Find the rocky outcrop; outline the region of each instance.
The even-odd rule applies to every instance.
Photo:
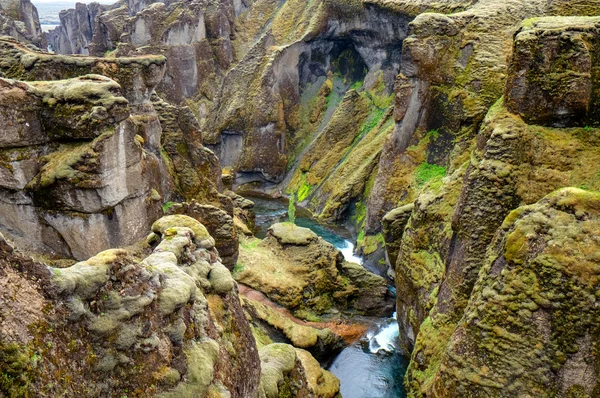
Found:
[[[595,128],[551,128],[527,124],[521,117],[510,112],[509,106],[501,100],[491,107],[478,133],[475,148],[470,154],[470,159],[446,178],[429,180],[416,201],[411,216],[402,233],[400,242],[395,242],[392,248],[399,247],[396,264],[396,283],[398,292],[398,319],[406,348],[414,347],[407,375],[410,396],[454,396],[459,393],[477,396],[505,396],[520,395],[506,385],[487,383],[483,363],[478,373],[461,372],[465,363],[454,354],[446,356],[446,350],[463,337],[461,326],[469,317],[467,307],[473,298],[473,290],[492,249],[494,237],[511,210],[523,205],[535,203],[554,190],[570,185],[597,190],[596,168],[582,166],[590,163],[584,160],[598,157]],[[520,56],[511,58],[507,90],[511,90],[522,68],[518,67]],[[459,354],[482,358],[487,354],[474,352],[472,346],[461,345]],[[546,74],[538,87],[551,87],[557,74]],[[536,390],[540,396],[552,396],[553,387],[549,384],[546,390]],[[513,369],[504,374],[510,378],[517,377],[520,371]],[[447,377],[455,379],[445,384],[439,380]],[[515,46],[523,44],[530,42],[515,39]],[[541,372],[548,371],[547,365],[539,365]],[[522,51],[516,48],[515,55]]]
[[[438,395],[451,397],[459,395],[504,397],[532,395],[541,397],[558,396],[593,396],[599,385],[599,376],[596,365],[599,359],[595,349],[600,323],[600,313],[595,304],[599,260],[600,195],[572,188],[567,188],[551,194],[536,204],[522,207],[510,213],[494,237],[463,318],[454,332],[434,385]]]
[[[285,396],[331,398],[338,396],[339,390],[339,380],[329,372],[321,369],[317,361],[304,350],[295,349],[291,346],[283,344],[270,344],[260,349],[261,368],[263,369],[258,397],[263,398],[276,398]]]
[[[407,19],[376,7],[363,8],[360,4],[354,13],[340,12],[336,1],[311,4],[301,8],[297,2],[286,2],[281,9],[273,12],[273,20],[262,37],[239,63],[225,78],[223,88],[215,102],[215,111],[207,121],[207,130],[214,132],[209,142],[220,146],[221,159],[226,159],[239,174],[238,184],[258,183],[258,188],[281,182],[285,189],[290,180],[283,180],[287,169],[298,171],[291,189],[302,189],[302,181],[309,180],[304,186],[303,200],[320,187],[328,173],[332,172],[348,155],[348,147],[354,141],[359,142],[369,130],[360,128],[367,116],[367,107],[372,105],[365,94],[357,105],[358,95],[348,97],[339,111],[339,118],[326,128],[340,100],[352,85],[365,79],[369,89],[382,85],[390,90],[397,70],[400,44],[407,32]],[[315,176],[306,176],[307,166],[316,163],[317,159],[323,164],[314,168]],[[327,199],[321,198],[315,206],[322,210]],[[368,166],[361,170],[363,178],[372,169]],[[299,29],[291,29],[290,20],[294,20]],[[323,147],[323,141],[333,142],[334,146]],[[251,90],[238,90],[243,86],[251,87]],[[385,103],[378,103],[379,107],[385,109]],[[279,47],[272,47],[271,42],[277,43]],[[344,133],[349,124],[353,127]],[[335,74],[341,79],[332,79]]]
[[[156,85],[160,83],[164,75],[166,59],[161,56],[149,56],[113,59],[90,57],[70,57],[50,54],[31,50],[13,41],[6,39],[0,39],[0,51],[3,61],[0,67],[0,71],[8,78],[19,80],[51,81],[52,80],[72,78],[88,74],[96,74],[108,77],[119,83],[123,91],[123,95],[129,102],[131,106],[141,106],[134,109],[141,112],[149,110],[150,99]]]
[[[207,204],[202,204],[196,201],[188,203],[174,204],[165,211],[170,214],[184,214],[197,220],[207,227],[209,232],[215,239],[215,245],[221,256],[222,262],[228,269],[233,270],[238,258],[238,250],[239,242],[237,232],[232,215],[223,210],[218,207]]]
[[[595,55],[595,49],[598,45],[600,22],[600,18],[572,18],[541,18],[525,22],[515,38],[514,47],[506,92],[507,107],[511,112],[519,115],[530,124],[539,124],[558,127],[596,125],[600,122],[600,117],[597,112],[598,104],[596,72],[600,66]]]
[[[188,107],[172,106],[155,95],[152,99],[153,106],[158,114],[162,129],[161,146],[167,154],[173,169],[172,174],[178,189],[185,201],[197,200],[208,203],[213,202],[219,202],[219,192],[221,188],[221,169],[219,160],[214,153],[203,145],[203,139],[197,119]],[[219,247],[219,250],[225,250],[225,247]]]
[[[2,0],[0,3],[0,32],[13,37],[18,40],[25,43],[30,43],[41,48],[45,48],[47,44],[45,36],[41,29],[38,13],[36,7],[28,0]]]
[[[161,215],[161,202],[173,186],[160,154],[160,123],[150,103],[150,93],[162,76],[164,61],[161,57],[121,60],[110,62],[95,58],[73,58],[54,56],[29,50],[12,41],[2,40],[0,46],[3,56],[2,71],[8,76],[28,80],[66,80],[22,82],[3,80],[1,121],[7,128],[2,141],[2,211],[1,228],[22,247],[82,260],[109,248],[127,245],[143,238],[151,223]],[[91,71],[110,76],[123,84],[99,75],[88,75]]]
[[[153,229],[159,233],[158,240],[140,262],[132,253],[119,249],[109,250],[67,268],[54,268],[35,262],[16,251],[1,237],[0,282],[4,293],[0,298],[0,367],[3,376],[0,393],[10,396],[42,395],[95,396],[118,395],[128,390],[147,396],[227,396],[243,398],[257,396],[260,386],[260,366],[258,350],[241,306],[236,287],[229,271],[219,262],[218,255],[200,223],[189,218],[160,220]]]
[[[129,118],[128,101],[120,95],[120,86],[110,79],[96,75],[89,75],[65,81],[23,83],[3,79],[1,85],[2,108],[0,112],[3,124],[8,127],[2,143],[3,170],[2,175],[2,229],[24,247],[82,259],[108,248],[131,243],[142,238],[149,224],[160,215],[160,185],[154,182],[159,170],[158,159],[144,156],[142,148],[135,138],[136,133]],[[23,109],[23,103],[28,103],[29,109]]]
[[[269,344],[273,342],[286,343],[298,348],[309,351],[316,359],[326,363],[346,345],[342,338],[330,329],[321,324],[310,324],[294,317],[286,310],[261,297],[261,301],[251,298],[261,293],[253,290],[252,294],[246,294],[242,301],[243,308],[250,317],[251,326],[259,344]]]
[[[74,9],[62,10],[59,15],[60,21],[60,25],[47,33],[48,43],[51,50],[61,54],[68,54],[91,55],[90,48],[96,28],[96,20],[99,14],[117,8],[118,3],[112,6],[102,5],[96,2],[89,4],[77,3]]]
[[[310,230],[287,223],[273,225],[269,230],[268,236],[262,242],[256,239],[241,246],[238,264],[234,273],[236,280],[262,292],[272,300],[291,310],[296,316],[304,319],[326,314],[332,314],[342,311],[349,313],[383,316],[392,312],[392,298],[388,291],[386,280],[365,270],[361,265],[345,262],[341,253]]]

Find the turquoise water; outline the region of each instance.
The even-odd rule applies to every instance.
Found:
[[[404,375],[408,365],[407,359],[402,355],[398,345],[398,325],[396,319],[390,318],[382,321],[357,342],[344,349],[335,359],[328,370],[338,377],[341,383],[341,393],[344,398],[404,398],[406,395],[403,384]]]
[[[344,349],[331,363],[329,370],[339,378],[341,383],[341,393],[344,398],[402,398],[407,397],[402,384],[408,363],[407,359],[403,356],[398,346],[398,325],[395,318],[383,318],[375,321],[373,327],[357,342]],[[308,228],[340,250],[344,255],[347,261],[362,263],[362,259],[353,254],[354,247],[349,232],[344,229],[325,226],[308,217],[296,217],[296,224],[303,227]],[[256,236],[264,239],[268,227],[274,223],[287,221],[287,201],[269,200],[257,198],[249,198],[255,202],[256,221],[257,229]]]

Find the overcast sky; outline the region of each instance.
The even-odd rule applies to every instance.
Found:
[[[95,2],[92,0],[78,0],[68,1],[58,0],[60,1],[52,0],[32,0],[33,5],[40,4],[55,4],[59,5],[65,4],[74,6],[76,2],[88,3]],[[109,4],[114,3],[118,0],[95,0],[96,2],[104,4]]]

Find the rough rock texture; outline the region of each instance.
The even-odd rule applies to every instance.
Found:
[[[115,8],[119,3],[112,6],[102,5],[96,2],[89,4],[77,3],[74,9],[62,10],[59,15],[60,21],[59,26],[47,33],[48,45],[55,52],[63,54],[69,54],[90,55],[90,47],[96,26],[96,19],[99,14]]]
[[[507,397],[512,396],[561,397],[594,396],[600,387],[598,369],[599,358],[597,348],[600,323],[600,311],[596,306],[600,259],[600,194],[567,187],[551,194],[536,204],[522,207],[510,213],[494,237],[462,320],[454,332],[434,385],[439,396]]]
[[[161,99],[157,96],[153,96],[152,101],[154,108],[158,114],[162,129],[161,146],[168,155],[177,187],[184,199],[188,201],[197,200],[204,202],[219,202],[219,195],[221,175],[221,169],[219,161],[215,154],[204,146],[198,121],[189,108],[171,105]]]
[[[223,264],[232,271],[237,261],[239,241],[233,217],[225,211],[213,205],[202,204],[195,201],[191,201],[193,202],[178,204],[171,207],[166,211],[171,214],[184,214],[198,220],[206,226],[210,234],[215,240],[215,245],[221,256]]]
[[[242,300],[243,308],[251,318],[251,325],[259,345],[262,343],[269,344],[273,342],[287,343],[310,352],[316,358],[325,363],[341,350],[346,345],[341,337],[328,328],[310,324],[293,317],[286,309],[274,306],[272,302],[261,302],[245,296]]]
[[[120,396],[126,391],[136,396],[180,397],[184,396],[247,397],[256,396],[259,390],[260,364],[255,342],[241,306],[236,286],[229,271],[220,263],[215,249],[196,239],[193,231],[205,228],[195,220],[184,227],[178,226],[178,219],[160,221],[166,226],[159,240],[145,259],[139,260],[126,250],[112,249],[67,268],[57,269],[35,262],[16,251],[1,238],[0,284],[3,288],[0,297],[0,365],[3,379],[0,385],[0,394],[8,396],[48,395],[85,396]]]
[[[220,239],[224,248],[236,232],[249,233],[250,213],[240,210],[252,207],[231,195],[226,200],[216,193],[221,184],[212,153],[222,161],[227,188],[291,195],[324,220],[353,226],[361,253],[385,270],[388,258],[396,274],[398,316],[403,346],[413,352],[406,379],[409,396],[597,396],[595,332],[591,300],[592,288],[577,280],[577,271],[593,279],[596,257],[573,270],[566,254],[553,269],[539,259],[553,243],[545,238],[565,233],[565,246],[578,237],[594,248],[594,231],[581,233],[594,205],[567,205],[589,210],[571,214],[551,196],[532,208],[533,220],[521,212],[517,223],[505,218],[517,207],[533,204],[563,186],[600,191],[599,140],[597,98],[598,18],[600,6],[597,1],[539,0],[354,0],[169,1],[165,3],[133,0],[98,14],[84,35],[90,53],[106,56],[107,72],[122,64],[110,57],[163,53],[169,60],[154,103],[169,139],[163,139],[165,162],[177,187],[174,200],[209,199],[211,219],[230,217]],[[384,284],[359,267],[344,264],[337,252],[308,233],[290,234],[291,226],[277,226],[264,241],[244,239],[235,276],[306,318],[338,309],[384,307]],[[285,361],[276,364],[262,388],[263,394],[308,394],[294,356],[288,346]],[[9,77],[32,80],[48,58],[0,41],[7,48],[0,69]],[[490,259],[511,247],[508,236],[521,226],[544,226],[530,230],[522,242],[529,250],[497,264]],[[114,73],[107,75],[120,83],[130,107],[150,100],[150,91],[135,99],[136,90]],[[550,283],[530,286],[534,276],[540,280],[555,274],[570,292],[556,292]],[[523,297],[541,292],[557,293],[554,301],[534,304]],[[86,74],[103,64],[77,57],[71,64],[86,63]],[[577,318],[565,303],[577,296],[577,311],[588,315]],[[570,318],[581,327],[575,332],[563,328]],[[536,335],[522,344],[517,339],[535,328]],[[560,194],[580,198],[588,194],[573,190]],[[377,293],[361,302],[359,291]],[[570,257],[588,256],[585,248]],[[387,239],[388,257],[381,250]]]
[[[258,398],[300,397],[333,398],[339,396],[339,380],[329,372],[321,369],[317,361],[306,351],[297,349],[285,344],[271,344],[261,348],[259,352],[262,372]]]
[[[41,29],[38,13],[36,7],[28,0],[2,0],[0,3],[0,32],[10,36],[22,42],[33,44],[41,48],[45,48],[47,44],[45,36]]]
[[[98,75],[87,75],[82,77],[63,81],[26,83],[3,79],[0,83],[0,117],[5,129],[1,145],[2,161],[2,229],[25,247],[82,259],[108,248],[132,243],[142,238],[150,223],[160,216],[159,192],[163,189],[159,183],[160,164],[158,159],[150,154],[146,156],[143,148],[135,139],[137,131],[133,128],[127,100],[121,96],[121,88],[116,82]]]
[[[506,92],[507,106],[511,112],[518,114],[530,124],[539,124],[559,127],[576,125],[581,126],[592,125],[597,126],[600,122],[600,115],[597,110],[600,99],[597,86],[599,82],[596,77],[600,68],[597,52],[600,36],[600,17],[594,18],[575,17],[567,18],[548,17],[525,21],[515,39]]]
[[[599,190],[597,158],[598,154],[598,133],[596,128],[553,128],[527,124],[521,117],[510,112],[500,99],[490,108],[477,136],[470,157],[445,178],[429,180],[418,197],[410,219],[402,233],[396,265],[396,282],[398,293],[398,318],[404,345],[413,351],[406,379],[410,396],[453,396],[462,394],[476,396],[514,396],[526,390],[515,385],[486,383],[486,369],[498,368],[497,364],[482,364],[478,372],[461,372],[466,363],[457,357],[475,348],[463,346],[454,354],[447,356],[446,351],[462,337],[457,326],[467,321],[467,305],[473,298],[473,289],[487,260],[493,239],[509,212],[522,205],[535,203],[554,190],[567,186],[575,186],[593,190]],[[531,366],[536,363],[542,373],[555,368],[547,363],[539,363],[523,356],[513,361]],[[498,376],[497,381],[505,377],[516,381],[522,371],[512,366],[503,370],[505,376]],[[539,87],[551,87],[557,75],[547,74],[539,79]],[[546,389],[537,390],[535,396],[550,396],[557,391],[549,380]],[[522,70],[510,64],[507,91],[511,88],[512,74]],[[485,358],[489,354],[470,351],[474,358]],[[456,379],[445,384],[439,380],[446,377]],[[564,23],[578,23],[576,19],[564,18]],[[482,393],[482,384],[492,389]],[[525,42],[515,38],[515,46]],[[511,62],[518,62],[519,57],[513,57]],[[549,37],[555,31],[549,28]],[[561,114],[557,109],[554,118]]]
[[[505,79],[506,59],[509,49],[508,45],[516,25],[524,18],[540,15],[543,10],[543,1],[511,1],[507,2],[476,1],[467,11],[449,15],[426,13],[417,16],[411,23],[411,34],[404,42],[401,69],[396,82],[394,116],[396,122],[393,134],[384,147],[377,176],[367,208],[367,235],[378,232],[380,220],[386,212],[400,204],[408,204],[415,200],[421,184],[418,178],[419,168],[426,164],[442,166],[453,171],[467,159],[458,155],[468,153],[470,141],[476,134],[479,126],[488,109],[502,94]]]
[[[14,83],[18,88],[4,87],[6,100],[2,114],[3,121],[9,128],[2,144],[3,173],[3,205],[5,216],[1,223],[4,229],[24,247],[41,249],[49,253],[83,259],[108,248],[127,245],[143,238],[146,230],[162,214],[161,204],[170,200],[199,199],[234,211],[229,199],[219,194],[220,184],[219,162],[210,150],[203,148],[195,117],[185,108],[176,108],[152,98],[154,87],[162,80],[166,60],[160,56],[108,59],[85,57],[55,56],[30,50],[11,40],[0,40],[0,48],[3,58],[0,70],[8,77],[26,80],[50,80],[28,84]],[[226,264],[232,269],[237,251],[237,243],[232,226],[228,245],[222,245],[224,232],[214,226]],[[21,106],[29,100],[30,109]],[[73,80],[53,81],[68,78]]]
[[[229,190],[227,190],[223,193],[232,200],[234,207],[234,224],[240,233],[247,235],[252,235],[255,228],[256,216],[254,209],[254,202],[239,195]]]
[[[273,225],[269,230],[268,236],[262,241],[255,239],[241,245],[239,261],[234,274],[237,280],[262,292],[272,300],[293,311],[296,316],[303,318],[340,311],[373,315],[389,314],[392,310],[391,297],[388,292],[386,280],[365,270],[362,266],[345,262],[341,253],[308,229],[286,223]]]
[[[395,266],[400,249],[399,244],[404,233],[404,230],[411,216],[414,209],[414,204],[409,204],[395,209],[386,214],[382,221],[383,234],[386,244],[387,263],[395,265],[390,270],[390,272],[394,277],[395,273]]]
[[[142,105],[149,105],[151,96],[156,85],[160,83],[164,76],[166,59],[162,56],[146,56],[112,59],[92,57],[73,57],[49,54],[31,50],[16,42],[6,39],[0,39],[0,52],[3,61],[0,65],[0,71],[8,78],[23,80],[54,80],[71,78],[92,73],[106,76],[119,83],[123,91],[123,96],[129,101],[131,106]]]

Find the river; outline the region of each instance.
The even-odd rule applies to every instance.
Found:
[[[401,352],[398,345],[398,325],[395,318],[373,319],[373,325],[366,334],[360,340],[344,349],[333,361],[328,369],[340,379],[342,397],[347,398],[404,398],[406,395],[404,390],[403,381],[408,362]],[[356,262],[362,264],[362,259],[354,255],[354,246],[349,232],[342,228],[336,228],[325,226],[302,214],[296,218],[296,225],[308,228],[340,250],[348,261]],[[287,202],[278,200],[270,200],[259,198],[248,198],[255,202],[256,222],[257,227],[256,236],[264,239],[268,227],[274,223],[287,220]]]

